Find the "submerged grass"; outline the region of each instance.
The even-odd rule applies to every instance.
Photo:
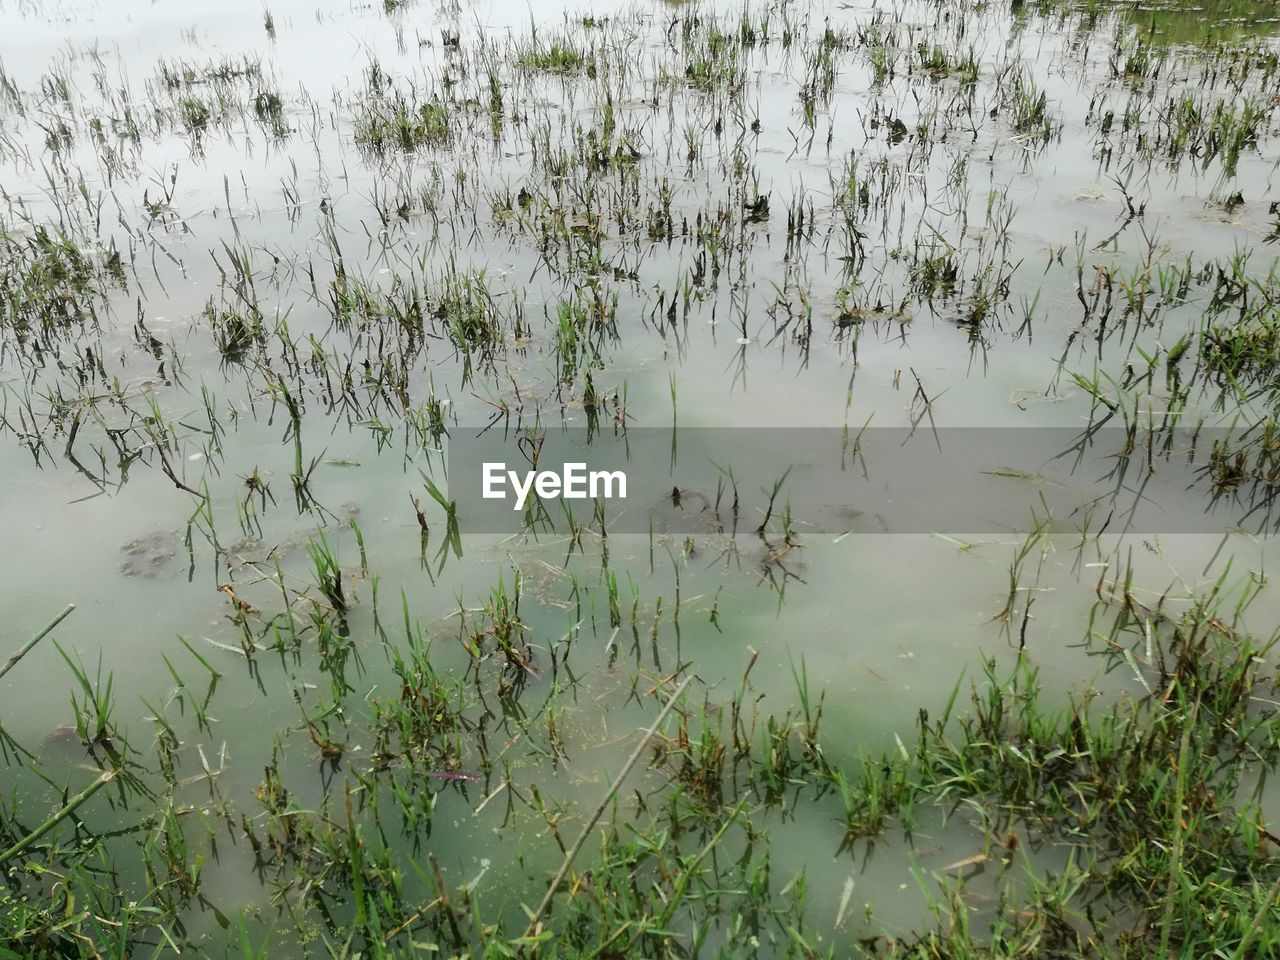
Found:
[[[1101,1],[939,2],[845,10],[770,0],[721,11],[696,3],[583,16],[505,36],[441,3],[439,30],[416,32],[417,8],[389,0],[374,11],[401,55],[389,67],[371,43],[360,81],[325,104],[279,80],[259,55],[169,57],[153,65],[142,99],[97,47],[71,47],[32,79],[0,74],[0,156],[25,189],[0,189],[0,433],[44,472],[68,462],[94,497],[160,490],[182,509],[181,534],[158,534],[149,566],[163,570],[180,540],[188,579],[216,591],[216,607],[194,600],[192,642],[143,636],[164,670],[87,668],[73,644],[57,647],[72,690],[67,726],[32,747],[0,726],[6,789],[0,808],[0,957],[279,956],[675,957],[1264,957],[1280,952],[1280,848],[1268,778],[1280,754],[1274,632],[1249,633],[1242,612],[1264,583],[1142,603],[1125,576],[1099,585],[1086,644],[1134,683],[1120,696],[1046,693],[1025,580],[1048,520],[1016,550],[992,629],[1012,647],[942,703],[922,703],[915,735],[873,752],[862,730],[829,729],[835,692],[793,664],[794,695],[775,707],[776,677],[723,681],[688,612],[709,620],[720,652],[735,639],[735,578],[745,570],[784,607],[806,524],[785,501],[790,465],[779,464],[764,510],[718,538],[713,598],[688,585],[712,541],[649,534],[647,564],[596,515],[566,532],[531,507],[519,537],[472,549],[441,455],[469,420],[512,431],[533,464],[544,432],[584,418],[593,435],[621,437],[644,413],[697,423],[718,403],[744,419],[780,406],[779,377],[826,376],[843,402],[903,408],[921,430],[949,412],[934,379],[1000,365],[996,344],[1052,344],[1046,400],[1072,402],[1091,432],[1114,418],[1153,471],[1161,441],[1180,423],[1233,422],[1229,436],[1201,445],[1203,493],[1268,506],[1280,487],[1280,282],[1264,245],[1280,233],[1261,190],[1277,137],[1276,44],[1205,20],[1266,19],[1268,7],[1228,0],[1195,12]],[[906,849],[925,909],[906,927],[825,888],[830,872],[784,867],[796,823],[849,878],[881,850]],[[934,872],[912,842],[938,825],[960,825],[977,850]],[[1055,203],[1104,231],[1027,235],[1018,203]],[[379,548],[417,564],[391,617],[376,564]],[[1191,241],[1156,222],[1188,193],[1198,206]],[[337,507],[345,473],[384,519]],[[711,512],[738,515],[738,479],[728,466]],[[1198,245],[1214,229],[1257,241],[1228,254]],[[911,337],[927,337],[934,368],[899,360]],[[266,40],[286,44],[295,25],[263,8]],[[834,597],[834,644],[850,640],[845,595]],[[116,677],[146,682],[141,723]],[[693,512],[709,495],[672,486],[670,506]],[[270,487],[288,475],[301,535]],[[1089,187],[1080,197],[1044,199],[1069,173]],[[61,617],[0,667],[7,681]],[[737,410],[764,357],[771,376]],[[453,616],[419,619],[457,590]],[[160,487],[125,484],[150,469]],[[702,349],[716,364],[684,368]]]
[[[1136,674],[1148,693],[1109,701],[1050,702],[1029,653],[1020,651],[1006,669],[987,661],[964,706],[958,684],[949,701],[921,711],[916,744],[860,759],[822,733],[823,698],[813,696],[803,664],[795,669],[799,709],[780,717],[759,714],[748,667],[728,702],[682,696],[695,677],[655,682],[664,706],[570,846],[559,834],[560,813],[546,806],[532,778],[485,751],[481,707],[489,679],[452,677],[433,664],[429,646],[411,626],[402,643],[386,639],[401,689],[372,703],[379,744],[367,764],[352,766],[317,808],[301,804],[286,781],[279,742],[255,795],[263,813],[254,816],[221,798],[202,820],[192,818],[171,765],[155,813],[143,819],[146,893],[127,893],[98,872],[124,852],[119,835],[91,827],[93,798],[118,778],[138,796],[156,796],[112,719],[111,684],[93,681],[70,659],[84,698],[78,736],[108,764],[34,829],[10,810],[0,824],[6,875],[0,941],[19,956],[131,956],[182,943],[181,911],[201,896],[203,874],[218,829],[232,829],[251,850],[258,869],[295,903],[286,922],[328,943],[334,956],[411,956],[421,943],[476,956],[689,956],[714,946],[723,955],[946,957],[1263,956],[1280,944],[1280,922],[1271,906],[1280,887],[1280,842],[1264,816],[1267,776],[1280,758],[1275,638],[1254,641],[1240,614],[1259,587],[1228,597],[1224,579],[1178,614],[1136,599],[1126,578],[1100,586],[1088,641],[1111,665]],[[810,915],[803,883],[780,884],[770,873],[770,823],[802,800],[837,807],[844,827],[831,840],[846,856],[904,831],[908,837],[937,816],[968,820],[981,838],[978,853],[959,864],[971,874],[917,872],[918,881],[937,918],[936,927],[908,935],[882,928],[869,912],[849,939],[823,934]],[[502,794],[545,825],[564,853],[561,867],[527,915],[485,906],[472,885],[446,880],[427,841],[438,805],[480,780],[481,809]],[[482,620],[489,638],[521,633],[517,599],[500,586]],[[331,738],[339,715],[332,706],[304,714],[306,730],[327,765],[343,757]],[[645,752],[651,757],[650,786],[634,812],[624,813],[616,787]],[[37,893],[50,870],[82,908],[72,914]],[[321,587],[341,615],[324,544],[312,547]],[[995,884],[995,900],[975,916],[977,876]],[[530,735],[534,716],[504,709],[505,720]],[[218,798],[217,775],[202,754],[203,780]],[[499,703],[520,694],[497,673]],[[531,648],[521,645],[516,676],[529,671]],[[415,838],[409,850],[389,838],[403,830]],[[539,750],[558,750],[552,723]],[[178,746],[161,733],[161,757]],[[473,633],[474,656],[490,642]],[[1037,865],[1052,850],[1059,867]]]

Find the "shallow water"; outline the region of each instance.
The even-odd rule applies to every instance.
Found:
[[[763,712],[795,709],[799,671],[825,693],[824,718],[845,761],[910,740],[921,707],[940,711],[961,676],[1025,647],[1054,695],[1139,693],[1141,677],[1109,672],[1083,649],[1097,582],[1131,565],[1140,589],[1178,601],[1230,571],[1235,584],[1275,559],[1271,540],[1238,533],[1032,534],[1039,517],[999,534],[961,530],[835,535],[776,527],[765,537],[511,535],[462,531],[462,556],[444,554],[446,518],[425,491],[426,476],[456,498],[447,445],[487,423],[701,428],[794,427],[1083,428],[1100,408],[1074,376],[1110,375],[1109,395],[1149,418],[1168,410],[1169,350],[1202,327],[1213,270],[1246,250],[1245,276],[1274,283],[1276,169],[1275,26],[1241,3],[1230,55],[1193,49],[1219,32],[1185,10],[1149,29],[1148,11],[1029,3],[1016,15],[977,4],[778,4],[748,7],[772,32],[740,52],[742,74],[699,85],[697,70],[732,66],[739,53],[694,57],[719,16],[728,36],[743,7],[623,3],[561,8],[270,4],[274,36],[255,2],[137,7],[51,2],[0,8],[0,62],[10,94],[0,107],[4,234],[24,241],[40,223],[121,258],[123,279],[100,298],[97,327],[60,330],[39,350],[5,326],[0,474],[7,636],[15,647],[69,601],[79,608],[54,636],[67,654],[115,680],[116,719],[145,754],[155,705],[182,731],[182,804],[249,811],[278,737],[284,778],[300,803],[316,805],[374,750],[368,704],[396,687],[377,622],[400,643],[406,618],[422,627],[442,672],[466,670],[459,616],[522,576],[520,615],[537,661],[519,696],[527,717],[554,696],[566,758],[549,760],[539,736],[495,720],[513,785],[534,785],[575,824],[603,793],[653,712],[631,690],[688,664],[712,707],[726,703],[748,667]],[[536,900],[560,857],[540,816],[507,802],[499,765],[470,781],[440,782],[429,842],[452,882],[467,882],[499,913]],[[913,846],[891,840],[868,860],[843,851],[835,810],[820,800],[777,818],[776,886],[806,874],[813,918],[838,944],[856,921],[834,922],[847,877],[881,920],[906,931],[929,916],[908,868]],[[249,604],[248,631],[263,631],[288,601],[302,623],[321,608],[307,542],[322,534],[340,558],[359,669],[349,666],[340,769],[323,762],[304,720],[335,701],[309,632],[301,654],[272,652],[267,631],[248,663],[232,597]],[[69,677],[57,647],[42,643],[2,682],[4,728],[21,743],[38,743],[55,778],[76,780],[83,751],[45,738],[68,719]],[[309,949],[286,929],[243,844],[225,843],[206,862],[204,898],[183,916],[190,939],[214,954],[228,942],[220,920],[256,904],[281,956]],[[398,93],[414,104],[446,103],[448,132],[419,148],[372,150],[360,131]],[[1251,100],[1259,118],[1239,149],[1171,142],[1162,125],[1188,97],[1204,115]],[[516,67],[534,32],[608,50],[588,75]],[[959,818],[914,841],[938,865],[968,858],[981,832]],[[1223,425],[1266,406],[1265,396],[1219,404],[1209,389],[1185,399],[1185,422]],[[252,302],[267,332],[228,351],[205,311],[245,311]],[[495,324],[469,356],[449,332],[458,302]],[[208,681],[180,636],[223,673],[202,729],[190,708]],[[976,81],[922,62],[936,45],[976,63]],[[546,673],[550,650],[561,650],[581,684],[566,691]],[[1270,632],[1280,610],[1265,590],[1249,611],[1258,633]],[[24,809],[47,809],[39,782],[14,768]],[[1045,93],[1042,115],[1021,121],[1014,88]],[[564,305],[586,312],[580,341],[557,334]],[[488,109],[485,63],[499,65],[502,108]],[[608,575],[619,583],[620,625],[610,622]],[[1172,509],[1193,510],[1210,492],[1197,486]],[[826,28],[834,38],[827,80],[820,61]],[[432,531],[424,548],[414,498]],[[197,744],[218,773],[204,778]]]

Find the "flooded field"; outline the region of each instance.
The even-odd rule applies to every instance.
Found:
[[[852,0],[622,0],[581,5],[437,2],[0,0],[0,635],[0,958],[55,957],[1265,957],[1280,954],[1280,799],[1269,777],[1279,757],[1275,503],[1280,471],[1280,10],[1264,0]],[[485,504],[478,465],[499,456],[526,469],[570,462],[560,449],[631,472],[627,495],[571,506],[540,488],[515,509]]]

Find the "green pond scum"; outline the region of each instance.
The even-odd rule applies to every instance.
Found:
[[[1271,584],[1280,493],[1280,7],[1268,0],[486,0],[233,0],[138,4],[118,0],[0,0],[0,933],[0,958],[171,958],[1224,958],[1280,957],[1280,600]],[[636,457],[631,483],[571,505],[531,481],[563,472],[550,453],[571,432],[589,479],[593,444]],[[480,481],[450,468],[466,443],[500,440],[503,474],[530,480],[500,529],[473,522]],[[811,427],[828,484],[815,499],[813,467],[762,438]],[[1040,440],[946,457],[962,427]],[[922,477],[886,464],[885,438],[930,455]],[[902,524],[923,489],[945,529]],[[1019,508],[971,521],[977,491]]]

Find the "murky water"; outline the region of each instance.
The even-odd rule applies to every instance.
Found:
[[[0,181],[10,262],[42,226],[107,263],[100,296],[50,267],[29,316],[56,314],[60,297],[93,306],[94,318],[29,330],[16,292],[3,328],[0,530],[7,644],[16,647],[70,601],[78,608],[53,637],[92,674],[114,675],[114,720],[147,755],[159,709],[180,735],[178,803],[206,850],[200,901],[182,911],[186,937],[219,956],[246,906],[280,957],[311,950],[225,823],[261,816],[255,796],[274,751],[296,803],[318,809],[349,775],[376,768],[372,701],[399,695],[391,649],[422,633],[438,671],[461,678],[472,664],[463,623],[520,577],[519,615],[533,660],[519,677],[514,715],[477,681],[468,717],[489,730],[486,766],[466,735],[457,780],[436,779],[430,831],[404,829],[391,848],[434,851],[452,883],[468,883],[492,915],[538,900],[562,853],[527,797],[563,807],[566,837],[604,792],[654,711],[635,697],[683,666],[699,676],[698,700],[723,708],[747,671],[763,713],[798,708],[797,676],[825,692],[824,721],[845,761],[910,740],[921,707],[939,712],[962,674],[1026,648],[1053,694],[1137,692],[1141,677],[1103,669],[1083,648],[1098,582],[1132,565],[1139,589],[1184,598],[1230,569],[1233,584],[1275,561],[1270,540],[1246,535],[1063,535],[953,531],[837,536],[776,528],[734,540],[679,536],[462,533],[461,557],[448,551],[446,517],[425,482],[450,492],[447,444],[486,423],[710,427],[1083,427],[1105,411],[1088,387],[1150,424],[1176,409],[1186,425],[1262,416],[1270,396],[1244,384],[1225,403],[1203,382],[1179,396],[1177,344],[1195,344],[1233,262],[1256,298],[1274,304],[1278,27],[1248,3],[1201,15],[1093,6],[856,3],[519,5],[311,5],[255,2],[140,6],[41,2],[0,8]],[[904,932],[928,917],[909,865],[958,863],[975,852],[980,832],[962,816],[865,856],[841,850],[842,829],[830,797],[760,818],[775,836],[774,885],[806,875],[813,923],[837,944],[866,927],[862,907]],[[57,647],[43,642],[0,685],[3,729],[38,754],[55,783],[90,777],[86,748],[66,731],[74,682]],[[321,536],[338,557],[351,651],[340,695],[319,649],[333,611],[307,547]],[[25,766],[5,771],[32,819],[55,799]],[[1280,610],[1264,590],[1249,615],[1266,634]],[[207,674],[193,650],[222,674],[202,720]],[[328,762],[317,722],[344,745],[340,762]],[[112,815],[127,832],[142,816],[121,805]],[[666,779],[637,773],[637,798]],[[558,41],[586,60],[549,60]],[[1226,34],[1232,53],[1196,48]]]

